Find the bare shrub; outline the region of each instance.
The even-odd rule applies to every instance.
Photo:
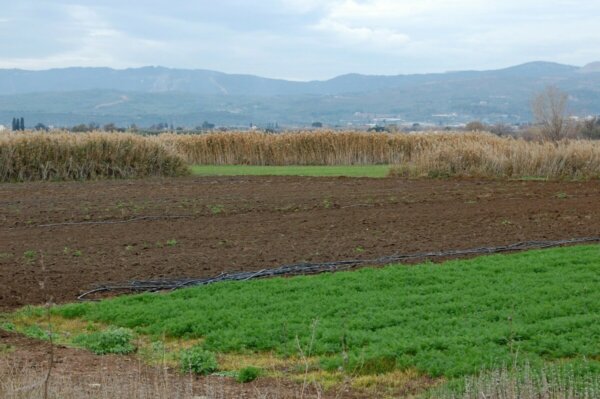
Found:
[[[542,91],[536,94],[532,101],[532,111],[535,121],[540,128],[541,133],[544,139],[553,141],[557,141],[568,137],[573,131],[573,125],[569,120],[567,113],[568,94],[553,86],[548,86]]]
[[[464,130],[472,132],[481,131],[485,131],[486,129],[486,127],[482,122],[478,121],[472,121],[468,123],[467,123]]]
[[[582,137],[587,139],[600,140],[600,117],[596,117],[585,120],[578,125],[577,130],[578,136]]]

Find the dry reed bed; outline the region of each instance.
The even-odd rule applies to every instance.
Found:
[[[94,133],[75,134],[67,133],[21,133],[23,134],[0,134],[0,181],[68,180],[81,180],[103,178],[133,178],[151,176],[175,176],[188,173],[188,169],[182,158],[171,153],[158,143],[139,136],[128,134]]]
[[[443,133],[397,134],[322,131],[270,134],[251,132],[233,132],[190,135],[165,134],[149,137],[115,133],[29,133],[0,135],[0,181],[57,180],[181,175],[187,173],[185,164],[226,165],[352,165],[392,164],[391,174],[412,177],[436,177],[467,176],[489,178],[507,178],[540,177],[550,179],[588,179],[600,177],[600,142],[581,140],[567,140],[559,142],[538,142],[509,138],[502,138],[486,133]]]
[[[180,155],[190,164],[223,165],[241,164],[254,165],[349,165],[390,164],[402,162],[418,146],[423,136],[411,136],[400,134],[379,134],[355,132],[303,132],[279,134],[271,134],[248,132],[237,132],[235,133],[221,133],[198,135],[186,135],[164,134],[153,138]]]
[[[491,178],[513,178],[538,177],[555,180],[591,179],[600,178],[600,142],[581,140],[566,140],[558,142],[536,142],[510,138],[502,138],[487,134],[467,134],[460,136],[448,136],[435,140],[432,135],[428,137],[429,141],[426,145],[422,145],[420,151],[414,151],[407,161],[393,167],[391,171],[392,175],[439,177],[457,176]]]
[[[218,165],[237,164],[260,165],[328,165],[393,164],[392,174],[414,177],[472,176],[476,177],[511,178],[532,176],[553,179],[584,179],[600,177],[600,143],[586,140],[567,140],[555,143],[526,141],[521,139],[502,138],[486,133],[446,133],[392,134],[350,132],[300,132],[274,135],[259,133],[222,133],[199,135],[183,135],[163,134],[154,139],[183,157],[189,164],[211,164]]]

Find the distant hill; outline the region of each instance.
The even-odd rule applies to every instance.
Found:
[[[592,62],[594,63],[590,63],[581,68],[580,68],[579,72],[584,73],[596,73],[600,72],[600,62]]]
[[[6,124],[15,116],[24,116],[30,125],[39,122],[57,125],[69,125],[87,122],[147,125],[164,122],[193,127],[206,120],[221,125],[237,125],[277,123],[281,125],[308,125],[314,121],[342,125],[350,123],[371,123],[384,120],[433,123],[443,125],[465,122],[474,119],[496,122],[516,123],[530,120],[529,103],[534,92],[549,84],[557,85],[570,94],[573,112],[580,114],[600,114],[600,62],[580,67],[544,62],[534,62],[503,69],[487,71],[465,71],[430,74],[383,76],[348,74],[324,81],[297,82],[246,75],[237,75],[205,70],[190,70],[149,67],[120,70],[105,68],[72,68],[32,71],[10,69],[0,70],[0,123]]]

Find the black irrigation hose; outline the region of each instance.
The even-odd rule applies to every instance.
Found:
[[[374,259],[360,259],[336,261],[317,263],[301,263],[284,265],[276,268],[247,272],[223,273],[213,277],[197,279],[143,280],[138,280],[120,284],[99,286],[78,296],[78,300],[85,301],[87,296],[99,293],[117,291],[150,292],[165,290],[173,290],[186,287],[207,285],[218,282],[231,281],[244,281],[252,279],[282,276],[304,275],[345,270],[364,264],[374,265],[387,264],[399,261],[443,257],[450,257],[483,254],[490,254],[511,251],[518,251],[532,249],[540,249],[573,244],[600,242],[600,237],[586,237],[551,241],[526,241],[502,246],[473,248],[469,249],[386,256]]]

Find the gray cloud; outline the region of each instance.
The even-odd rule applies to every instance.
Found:
[[[48,2],[21,0],[4,6],[0,24],[0,67],[39,69],[77,65],[88,66],[108,66],[120,68],[147,65],[208,69],[298,79],[326,78],[348,72],[387,74],[494,68],[540,59],[580,65],[600,58],[600,30],[596,27],[600,13],[600,3],[587,0],[507,0],[500,2],[480,0],[269,0],[258,2],[235,0],[208,1],[148,0],[143,2],[63,0]]]

